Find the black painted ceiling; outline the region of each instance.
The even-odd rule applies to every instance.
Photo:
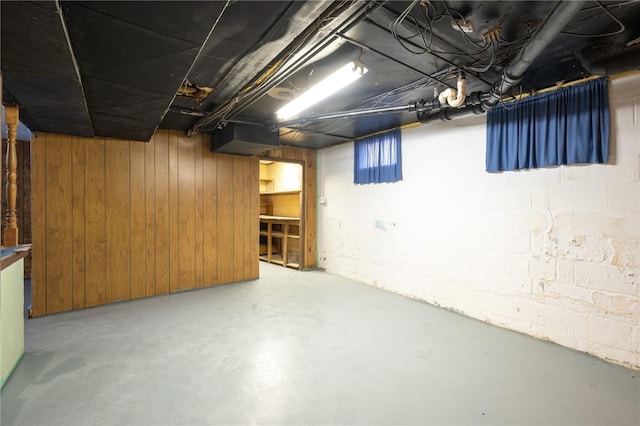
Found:
[[[275,111],[286,102],[282,97],[295,96],[334,69],[356,58],[363,62],[370,71],[355,83],[303,113],[307,115],[405,105],[419,99],[430,100],[445,87],[454,87],[458,73],[463,70],[468,82],[468,92],[489,90],[500,77],[504,68],[532,38],[539,26],[555,8],[557,2],[545,1],[315,1],[83,1],[1,1],[1,65],[3,77],[3,100],[21,105],[21,119],[31,130],[147,141],[158,127],[191,132],[209,132],[230,122],[255,123],[273,132]],[[639,68],[640,1],[586,1],[544,52],[532,64],[513,93],[530,91],[595,74],[608,74]],[[384,129],[416,121],[416,112],[398,112],[355,118],[341,118],[280,128],[280,143],[310,147],[327,146]]]

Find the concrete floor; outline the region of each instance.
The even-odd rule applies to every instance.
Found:
[[[571,425],[640,424],[640,374],[558,346],[484,324],[429,305],[317,271],[302,273],[262,263],[260,280],[94,308],[29,320],[26,331],[26,353],[24,358],[2,391],[1,425],[46,425],[365,424],[536,424]]]

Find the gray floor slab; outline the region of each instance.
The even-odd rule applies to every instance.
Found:
[[[1,392],[1,425],[202,425],[225,424],[413,424],[640,425],[640,374],[558,346],[476,321],[426,304],[317,271],[303,273],[261,263],[261,279],[253,281],[94,308],[29,320],[26,327],[26,355]]]

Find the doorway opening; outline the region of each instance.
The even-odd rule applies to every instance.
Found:
[[[301,270],[304,264],[304,228],[303,165],[297,162],[289,161],[260,160],[259,184],[260,192],[260,242],[259,257],[261,261],[272,263],[291,268]]]

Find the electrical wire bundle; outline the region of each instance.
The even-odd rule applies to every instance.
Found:
[[[615,22],[619,27],[617,30],[606,33],[594,34],[584,34],[567,31],[563,31],[562,34],[580,37],[590,38],[595,37],[602,37],[611,36],[623,33],[626,29],[625,26],[609,9],[617,8],[639,2],[640,0],[632,0],[608,6],[603,5],[600,1],[594,0],[597,5],[596,7],[582,9],[581,12],[584,12],[599,8]],[[583,22],[600,15],[592,15],[574,23],[574,26]]]
[[[228,118],[236,109],[242,103],[261,94],[262,89],[268,85],[277,74],[292,68],[295,64],[297,54],[303,52],[309,41],[315,37],[318,33],[326,29],[327,24],[334,20],[345,5],[356,3],[356,0],[345,0],[336,4],[326,13],[322,17],[317,19],[313,26],[309,28],[299,37],[294,42],[269,68],[254,80],[245,86],[235,97],[225,101],[219,105],[210,113],[201,119],[191,130],[192,133],[214,129],[226,122]]]
[[[432,1],[418,0],[413,0],[411,4],[390,24],[390,31],[394,38],[404,49],[413,54],[421,54],[425,53],[466,57],[474,58],[474,65],[461,66],[465,71],[486,72],[495,63],[498,45],[505,41],[498,37],[490,38],[484,38],[481,42],[472,40],[466,33],[461,24],[465,19],[459,12],[449,7],[447,3],[443,0],[444,12],[438,13]],[[447,17],[448,16],[461,34],[463,40],[478,51],[471,52],[437,50],[433,45],[434,39],[433,24]],[[424,26],[410,13],[418,4],[425,21]],[[416,29],[414,33],[406,37],[401,36],[400,32],[404,27],[405,22],[407,27]],[[479,65],[483,62],[487,63],[483,65]]]
[[[511,59],[509,52],[516,50],[531,38],[532,30],[515,40],[505,40],[499,28],[484,33],[481,40],[474,40],[468,34],[467,21],[460,12],[450,7],[446,0],[414,0],[391,22],[389,30],[401,47],[412,54],[419,55],[427,53],[433,58],[436,71],[433,76],[451,73],[452,68],[470,73],[482,81],[487,82],[478,74],[487,72],[506,59]],[[296,66],[300,53],[304,53],[308,43],[330,24],[340,13],[336,13],[349,3],[353,4],[357,0],[346,0],[337,4],[304,33],[264,72],[241,90],[235,97],[224,102],[215,108],[213,112],[208,114],[193,127],[192,131],[196,132],[217,127],[226,122],[227,119],[253,99],[260,96],[269,85]],[[425,77],[400,87],[353,104],[350,108],[357,108],[367,105],[388,105],[390,97],[396,102],[404,97],[395,97],[425,87],[433,78]],[[562,34],[583,37],[601,37],[619,34],[625,30],[625,25],[610,11],[615,8],[639,2],[640,0],[630,0],[605,6],[598,0],[594,0],[596,6],[582,9],[582,13],[600,8],[620,27],[614,31],[595,34],[584,34],[566,31]],[[469,52],[465,52],[434,32],[434,25],[444,19],[450,19],[453,27],[458,31],[463,42],[471,48]],[[445,56],[465,57],[470,61],[465,64],[455,63]],[[318,126],[322,129],[333,127],[337,120],[329,120]],[[450,65],[447,70],[441,70],[437,63],[438,59]],[[574,27],[585,21],[601,14],[587,17],[572,23]],[[417,9],[423,19],[417,19],[411,12]],[[352,120],[345,122],[341,119],[338,129],[349,124]],[[305,132],[298,128],[288,132]],[[443,44],[451,48],[442,48]]]

